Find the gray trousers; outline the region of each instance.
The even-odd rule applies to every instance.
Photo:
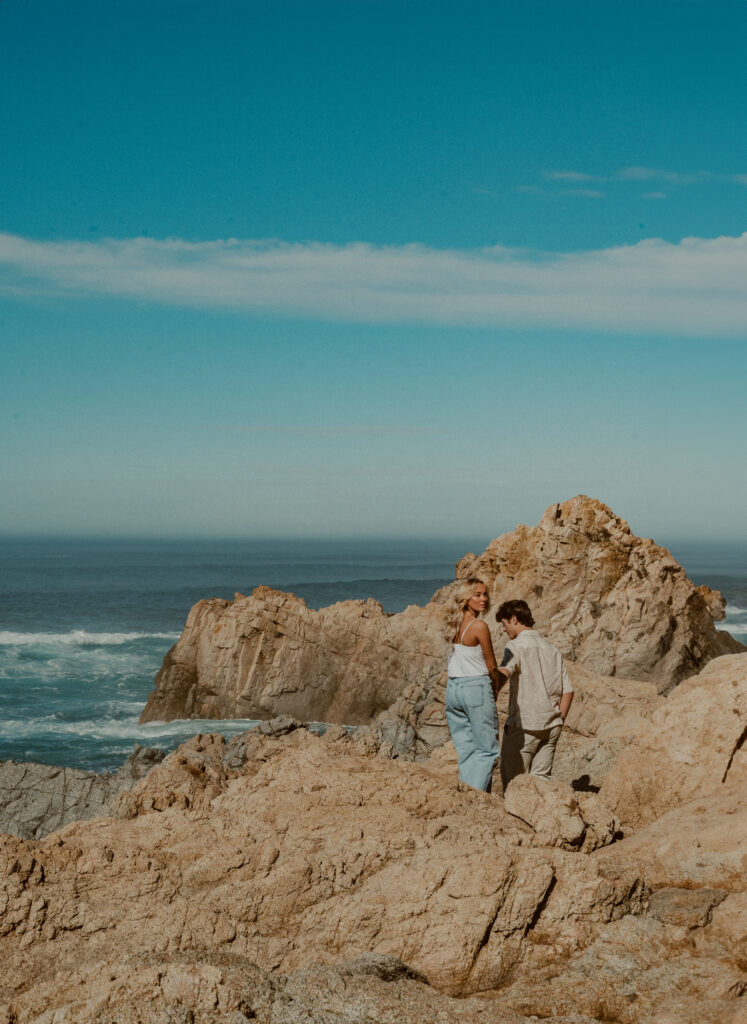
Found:
[[[507,725],[504,730],[503,739],[501,746],[501,774],[504,790],[510,781],[519,774],[528,773],[550,779],[556,746],[562,729],[560,724],[549,729],[538,731],[528,730]]]

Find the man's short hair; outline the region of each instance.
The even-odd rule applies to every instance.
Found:
[[[502,603],[496,612],[496,620],[499,622],[505,619],[509,621],[514,615],[519,623],[531,628],[534,624],[534,619],[527,603],[523,600],[510,600]]]

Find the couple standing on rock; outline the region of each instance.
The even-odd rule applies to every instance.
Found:
[[[524,600],[506,601],[497,609],[496,616],[509,638],[501,664],[497,665],[489,630],[481,615],[489,611],[488,589],[484,582],[472,577],[460,584],[452,600],[444,635],[450,644],[446,698],[446,716],[451,736],[458,755],[460,780],[476,789],[490,791],[495,762],[501,757],[501,776],[504,789],[515,776],[526,772],[550,779],[555,751],[562,727],[573,698],[572,685],[560,653],[533,628],[534,620],[528,605]],[[510,679],[509,713],[504,730],[502,756],[499,742],[496,700],[499,690]]]

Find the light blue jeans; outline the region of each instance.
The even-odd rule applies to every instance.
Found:
[[[494,765],[500,754],[497,709],[489,676],[449,677],[446,691],[446,716],[452,740],[458,755],[459,778],[471,787],[486,791],[490,786]]]

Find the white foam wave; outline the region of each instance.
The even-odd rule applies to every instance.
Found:
[[[747,615],[747,609],[731,603],[727,603],[725,610],[727,616],[734,615]]]
[[[107,632],[95,633],[82,630],[73,630],[68,633],[60,634],[39,632],[35,633],[25,633],[6,631],[0,631],[0,646],[60,645],[73,646],[120,646],[133,641],[145,639],[165,639],[174,640],[178,639],[179,633],[153,633],[143,632],[111,633]]]
[[[0,738],[16,740],[25,738],[55,735],[74,735],[93,740],[128,740],[153,745],[154,740],[164,740],[203,733],[219,733],[230,735],[246,731],[258,724],[257,720],[249,719],[215,720],[189,719],[166,722],[153,722],[138,726],[136,718],[131,720],[92,720],[73,722],[62,722],[53,715],[31,720],[5,720],[0,723]]]

